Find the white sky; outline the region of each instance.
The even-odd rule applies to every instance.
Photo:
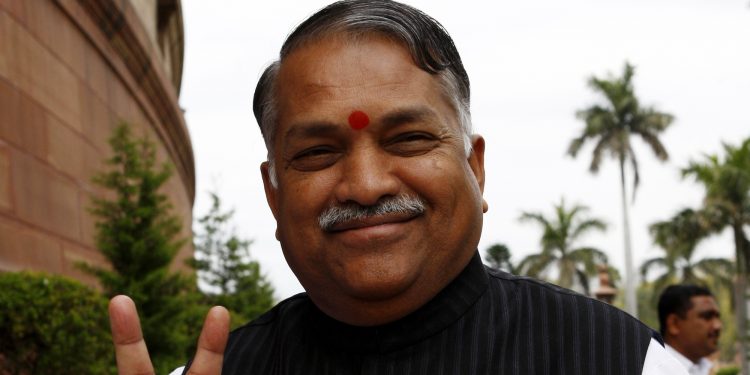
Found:
[[[576,160],[564,155],[570,141],[584,126],[573,114],[597,99],[585,84],[590,75],[620,74],[626,59],[636,66],[635,89],[642,103],[673,114],[677,119],[661,138],[672,158],[662,165],[638,139],[635,146],[640,163],[641,182],[636,203],[630,208],[635,264],[660,253],[652,244],[646,228],[654,221],[667,219],[683,207],[698,207],[703,191],[693,182],[680,180],[678,169],[705,153],[719,152],[722,140],[736,144],[750,135],[750,7],[747,0],[538,0],[530,1],[416,0],[408,2],[439,20],[453,36],[472,82],[472,109],[475,131],[485,136],[487,180],[484,194],[491,208],[485,216],[480,252],[495,242],[507,243],[517,260],[538,250],[539,228],[516,221],[522,211],[552,212],[552,204],[565,197],[567,202],[588,205],[591,213],[611,224],[608,233],[589,236],[582,244],[597,246],[608,253],[612,262],[624,273],[621,212],[618,167],[614,161],[606,161],[598,177],[588,174],[591,146],[585,148]],[[303,290],[286,264],[274,235],[275,223],[265,201],[259,167],[267,154],[250,106],[258,75],[275,58],[286,35],[300,22],[328,2],[318,1],[183,0],[186,41],[185,68],[180,102],[185,112],[194,147],[197,183],[194,217],[202,216],[209,208],[208,190],[217,190],[226,208],[234,207],[236,228],[243,237],[254,239],[251,251],[276,288],[276,297],[280,300]],[[727,233],[700,245],[699,256],[733,255],[732,239]]]

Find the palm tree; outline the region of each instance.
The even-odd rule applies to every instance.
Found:
[[[687,208],[681,211],[670,220],[655,223],[650,226],[650,233],[655,243],[665,251],[665,256],[649,259],[641,265],[641,274],[644,279],[654,270],[662,272],[654,281],[654,290],[659,291],[674,283],[686,283],[704,285],[713,284],[711,289],[726,288],[731,289],[734,265],[730,260],[723,258],[705,258],[698,260],[693,259],[698,243],[709,235],[710,228],[706,218],[702,212]],[[655,297],[660,293],[654,293]]]
[[[632,199],[635,200],[636,191],[640,180],[636,156],[631,144],[630,135],[638,135],[649,146],[660,161],[668,160],[668,153],[657,136],[673,122],[673,116],[659,111],[652,107],[642,107],[635,95],[632,82],[634,67],[626,62],[622,77],[611,77],[607,79],[600,79],[594,76],[589,79],[588,83],[592,90],[603,95],[605,101],[577,112],[577,117],[585,122],[585,126],[580,136],[572,140],[568,149],[568,154],[575,158],[585,142],[590,140],[595,143],[592,160],[589,168],[592,173],[597,173],[604,155],[608,153],[619,162],[623,216],[624,246],[626,270],[626,308],[632,315],[637,315],[636,282],[633,266],[628,213],[627,209],[625,165],[629,162],[634,173]]]
[[[725,153],[723,160],[717,155],[705,155],[703,162],[691,161],[686,169],[682,170],[683,177],[692,177],[704,187],[705,195],[702,206],[712,231],[718,232],[730,227],[734,237],[737,274],[735,291],[736,305],[737,330],[740,341],[740,350],[743,373],[750,373],[750,366],[747,362],[745,350],[747,336],[746,329],[747,311],[745,302],[748,293],[747,286],[747,273],[750,268],[750,242],[745,231],[750,223],[750,137],[738,147],[727,144],[722,145]]]
[[[558,273],[556,284],[570,289],[577,280],[585,294],[589,294],[589,277],[597,274],[597,264],[607,264],[607,256],[601,250],[591,247],[579,247],[575,244],[582,236],[594,230],[601,231],[606,231],[606,224],[600,219],[581,217],[589,208],[579,205],[567,208],[562,198],[560,204],[554,206],[555,214],[551,219],[540,213],[530,212],[523,212],[519,220],[523,222],[528,221],[538,224],[542,228],[543,232],[540,242],[541,253],[530,255],[523,259],[517,268],[525,274],[534,277],[544,277],[551,269],[556,269]]]
[[[497,243],[487,248],[485,256],[488,261],[488,266],[495,269],[506,271],[510,273],[517,274],[518,269],[512,262],[510,249],[505,244]]]

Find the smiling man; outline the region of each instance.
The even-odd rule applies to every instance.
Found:
[[[268,204],[277,222],[277,235],[286,259],[307,292],[281,302],[263,316],[226,336],[227,312],[219,307],[209,312],[196,355],[184,372],[199,374],[678,374],[682,371],[655,339],[654,331],[614,307],[554,286],[484,268],[477,250],[487,205],[483,198],[485,140],[471,131],[469,81],[451,37],[436,21],[416,9],[393,1],[355,1],[336,2],[310,17],[293,32],[282,47],[279,60],[268,67],[257,85],[253,108],[268,148],[268,160],[260,166]],[[130,299],[117,296],[110,306],[121,374],[148,372],[148,359]]]
[[[483,139],[474,136],[470,151],[464,145],[464,135],[449,97],[436,78],[415,65],[409,52],[387,37],[376,34],[351,35],[326,29],[327,34],[304,43],[285,55],[275,80],[275,103],[278,109],[273,138],[269,138],[269,161],[262,166],[267,199],[278,225],[277,235],[289,264],[317,307],[333,318],[354,325],[374,325],[386,323],[409,314],[432,298],[462,270],[474,254],[482,224]],[[359,128],[347,123],[352,113],[363,113],[369,118],[369,125]]]

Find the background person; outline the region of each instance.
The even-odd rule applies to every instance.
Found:
[[[713,363],[705,357],[717,351],[719,339],[722,327],[718,305],[712,293],[706,288],[693,285],[671,285],[664,290],[659,299],[658,308],[660,331],[666,343],[667,351],[675,357],[688,371],[690,375],[706,375],[710,373]]]

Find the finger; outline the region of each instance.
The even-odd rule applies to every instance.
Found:
[[[189,375],[217,375],[221,374],[223,362],[223,356],[228,337],[230,321],[229,313],[224,307],[218,306],[214,306],[208,313],[201,333],[198,342],[198,347],[194,359],[188,372]]]
[[[127,375],[136,374],[141,375],[154,374],[154,372],[142,334],[137,312],[134,302],[128,297],[123,295],[119,295],[112,298],[109,305],[109,311],[112,336],[115,348],[117,366],[119,375]]]

